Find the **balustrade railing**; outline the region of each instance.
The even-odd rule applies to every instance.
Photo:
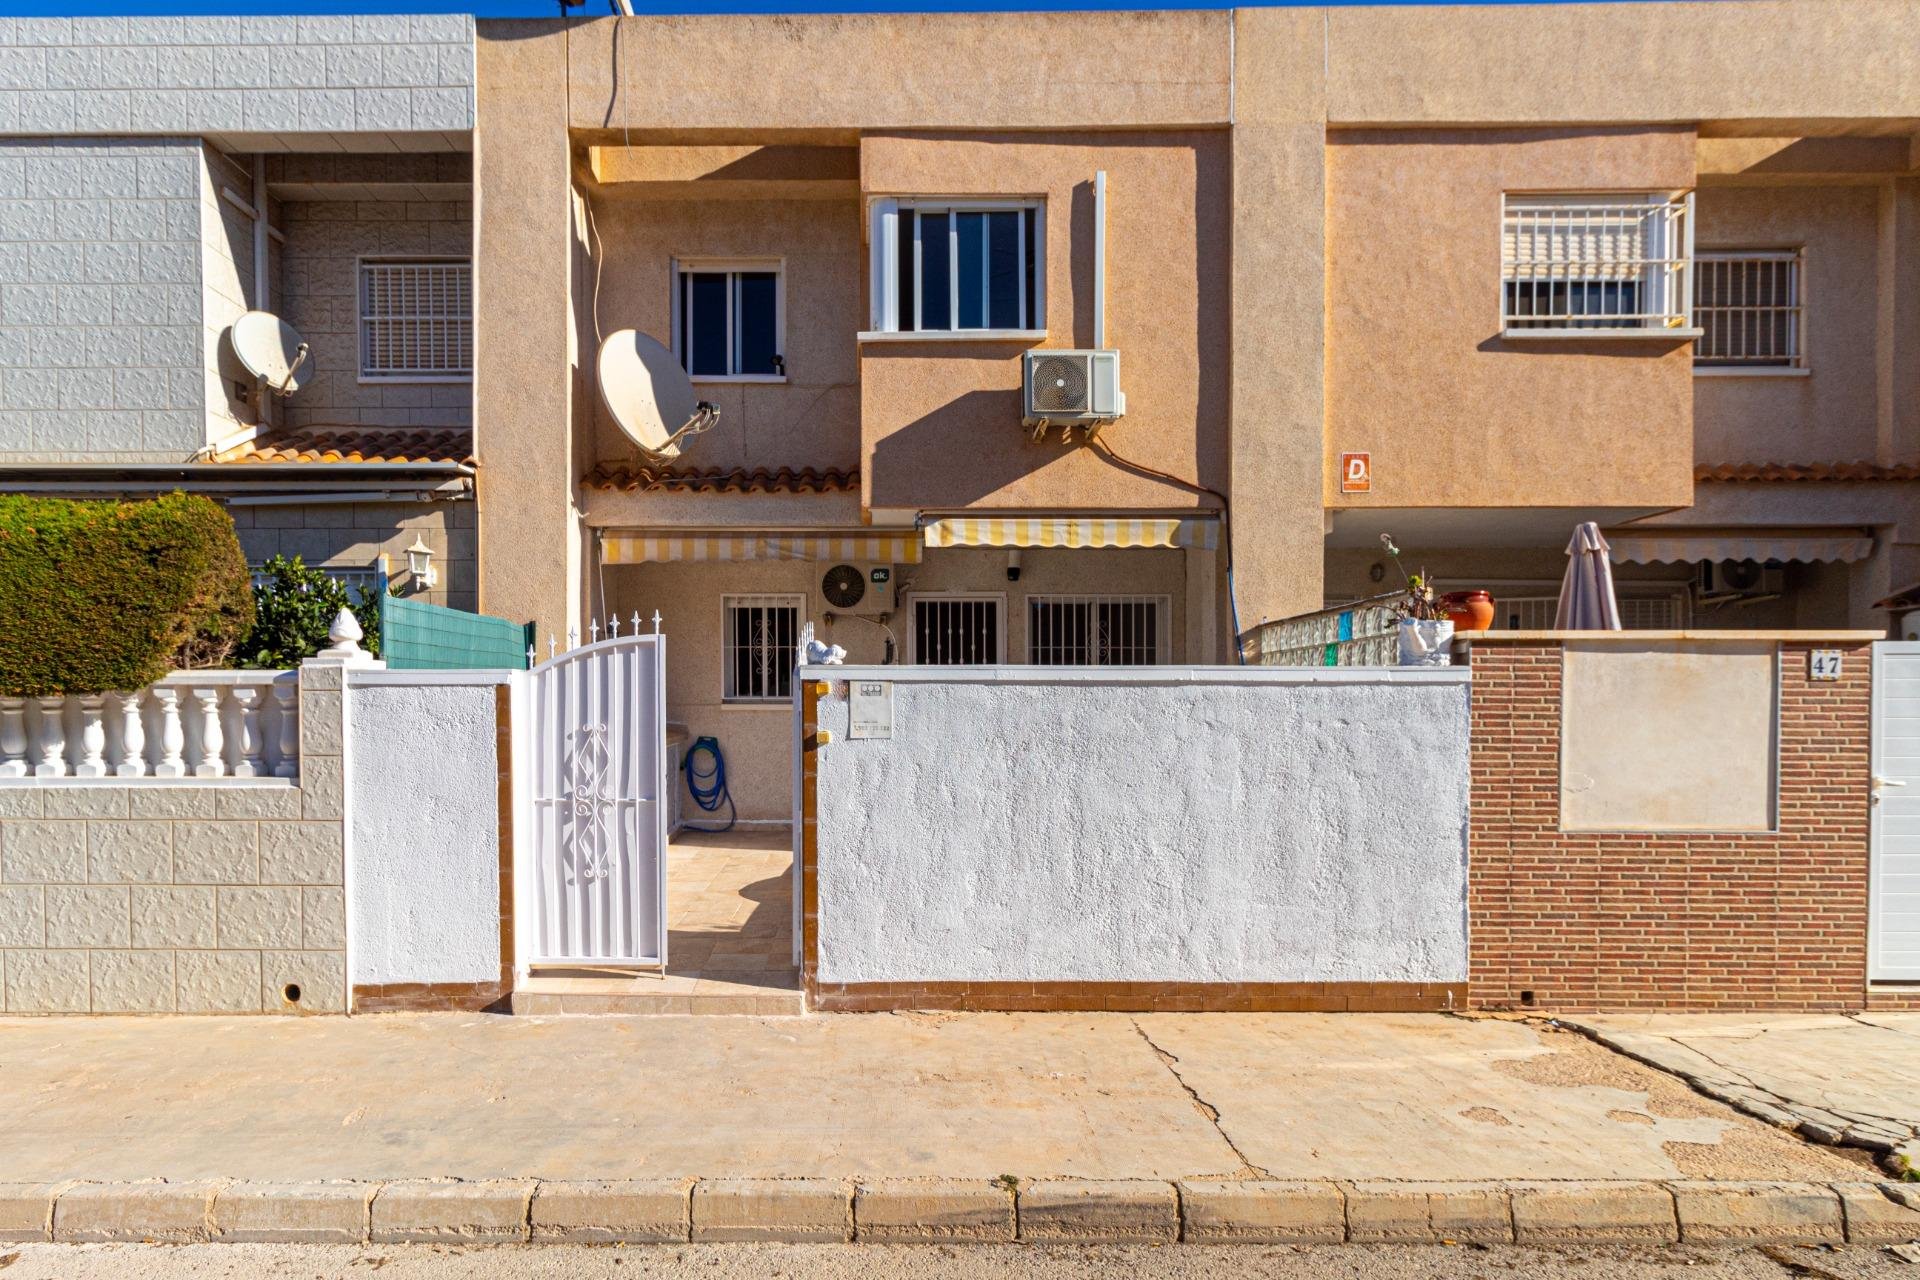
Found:
[[[0,782],[53,778],[296,778],[298,774],[298,673],[294,671],[208,671],[178,672],[143,690],[98,694],[0,698]]]

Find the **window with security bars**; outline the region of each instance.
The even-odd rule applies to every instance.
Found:
[[[1155,596],[1031,596],[1028,599],[1028,663],[1039,665],[1137,666],[1158,664],[1165,661],[1162,628],[1168,613],[1168,598]]]
[[[1697,368],[1797,368],[1803,366],[1801,275],[1801,253],[1797,250],[1701,253],[1696,256],[1694,315],[1703,333],[1695,342],[1694,363]]]
[[[1502,198],[1502,318],[1505,331],[1672,330],[1691,325],[1691,195],[1637,194],[1616,195],[1508,195]]]
[[[408,381],[464,381],[472,378],[474,337],[471,260],[434,257],[430,259],[363,259],[360,263],[360,375],[363,379]]]
[[[991,331],[1030,332],[1045,329],[1045,205],[1038,201],[965,201],[887,198],[875,202],[873,217],[873,331],[890,333]]]
[[[1689,625],[1688,597],[1683,593],[1640,596],[1618,593],[1616,603],[1625,630],[1677,630]],[[1552,630],[1557,615],[1558,595],[1534,596],[1501,596],[1496,599],[1494,629],[1521,630]]]
[[[730,702],[783,701],[790,697],[798,642],[802,598],[798,596],[723,596],[723,700]]]
[[[1002,662],[1002,600],[995,596],[948,596],[919,598],[913,601],[912,662],[921,665],[990,665]]]

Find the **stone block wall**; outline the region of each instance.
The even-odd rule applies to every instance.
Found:
[[[102,459],[184,461],[205,439],[205,376],[202,369],[201,280],[201,143],[190,139],[68,139],[0,139],[0,454],[50,460]]]
[[[403,15],[44,18],[0,17],[0,134],[233,134],[244,146],[246,133],[461,133],[473,128],[473,18],[456,14]]]
[[[472,423],[472,382],[362,382],[359,378],[359,258],[364,257],[472,257],[471,200],[426,201],[386,200],[288,200],[281,206],[285,239],[280,268],[285,317],[311,346],[312,375],[283,408],[288,426],[328,425],[470,427]],[[417,157],[424,169],[433,166],[434,157]]]
[[[1546,641],[1473,645],[1470,923],[1470,995],[1476,1007],[1587,1011],[1859,1010],[1867,999],[1868,807],[1871,662],[1867,644],[1782,644],[1779,670],[1777,831],[1758,833],[1596,833],[1559,830],[1562,647]],[[1814,647],[1842,649],[1842,680],[1816,683],[1808,678],[1808,650]]]
[[[388,557],[390,574],[404,587],[410,587],[405,550],[418,536],[434,549],[438,585],[412,597],[471,611],[477,603],[475,503],[468,500],[431,503],[381,502],[229,507],[249,563],[259,564],[276,554],[301,555],[308,564],[346,570],[368,570],[382,553]]]
[[[16,1014],[342,1012],[346,1006],[343,792],[344,709],[340,667],[309,663],[301,672],[300,776],[297,783],[234,780],[18,781],[0,782],[0,1008]]]

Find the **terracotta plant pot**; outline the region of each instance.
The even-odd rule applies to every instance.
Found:
[[[1495,617],[1495,602],[1486,590],[1470,590],[1449,593],[1441,597],[1440,603],[1446,608],[1456,630],[1460,632],[1486,630],[1491,626]]]

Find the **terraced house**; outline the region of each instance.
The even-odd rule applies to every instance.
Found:
[[[256,560],[285,551],[360,574],[386,557],[403,589],[536,624],[549,637],[659,610],[672,641],[670,715],[724,745],[743,817],[785,822],[791,802],[787,653],[805,622],[860,661],[1130,665],[1230,661],[1246,632],[1393,586],[1382,532],[1449,587],[1488,589],[1500,628],[1544,624],[1574,521],[1606,527],[1629,626],[1899,626],[1875,605],[1920,577],[1913,559],[1920,284],[1911,0],[1704,3],[1040,14],[657,18],[475,23],[456,18],[0,20],[0,486],[101,494],[189,485],[226,499]],[[720,418],[667,461],[631,443],[596,376],[599,347],[629,329],[669,346]],[[248,310],[284,320],[291,383],[237,358],[231,325]]]

